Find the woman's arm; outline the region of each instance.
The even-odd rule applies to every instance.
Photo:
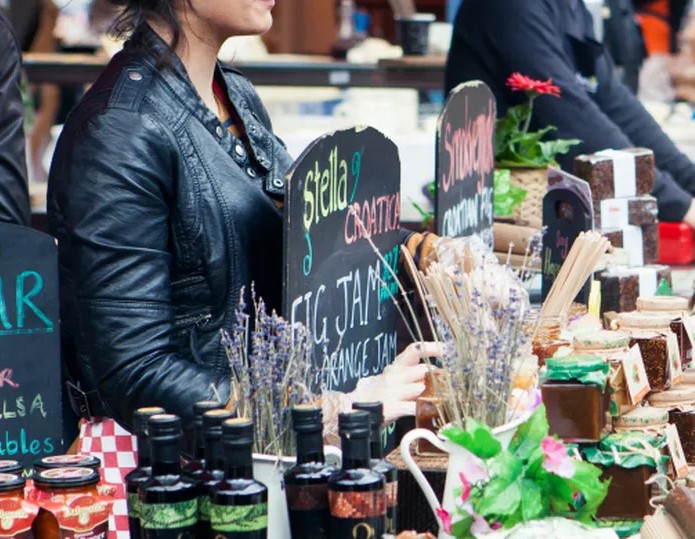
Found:
[[[185,424],[192,419],[192,406],[196,401],[213,399],[218,395],[226,402],[229,397],[229,376],[179,357],[174,339],[174,313],[171,298],[171,206],[174,202],[171,187],[179,171],[174,169],[175,149],[168,142],[168,131],[138,111],[112,109],[94,117],[84,126],[71,125],[60,140],[51,174],[51,219],[53,228],[59,230],[62,263],[68,267],[72,276],[72,291],[76,309],[78,349],[86,355],[101,396],[114,418],[126,425],[130,424],[132,414],[138,407],[157,404],[182,417]]]

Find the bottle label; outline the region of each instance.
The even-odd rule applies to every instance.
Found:
[[[331,539],[381,539],[385,532],[386,524],[386,515],[379,517],[351,518],[344,519],[336,518],[331,519],[330,536]]]
[[[267,530],[268,524],[268,507],[266,502],[261,504],[237,506],[227,506],[211,504],[210,513],[211,526],[216,537],[220,537],[220,533],[239,533],[260,531]],[[226,537],[226,535],[221,535],[221,537]]]
[[[22,500],[13,498],[0,500],[0,538],[30,539],[34,536],[31,531],[31,526],[38,510],[38,508]]]
[[[128,514],[129,518],[136,520],[140,520],[140,503],[138,493],[134,492],[135,493],[127,493],[127,504]]]
[[[197,499],[188,501],[169,504],[140,504],[141,518],[141,526],[143,530],[170,530],[177,533],[171,537],[178,537],[180,533],[188,532],[192,538],[195,533],[195,527],[197,523],[197,516],[198,508]],[[157,537],[164,537],[158,534]]]
[[[198,510],[199,520],[209,522],[211,519],[211,499],[209,495],[203,495],[198,498]]]
[[[398,482],[396,481],[386,483],[386,494],[387,516],[387,526],[386,533],[396,534],[397,522],[397,502]]]
[[[312,485],[285,485],[289,514],[291,533],[292,537],[305,537],[315,539],[325,539],[329,537],[330,517],[328,506],[327,483]]]

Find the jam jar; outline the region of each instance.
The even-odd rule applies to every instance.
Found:
[[[649,297],[641,297],[637,299],[637,308],[640,312],[664,315],[671,317],[670,328],[676,335],[681,355],[681,361],[683,365],[689,364],[692,360],[692,351],[693,345],[687,331],[682,317],[684,312],[688,312],[688,299],[675,296],[653,296]]]
[[[423,428],[431,431],[437,433],[442,423],[440,412],[445,412],[442,408],[446,401],[439,396],[443,393],[445,387],[442,378],[443,374],[441,371],[429,370],[425,376],[425,388],[422,394],[416,399],[416,428]],[[416,453],[421,456],[440,455],[444,453],[425,439],[417,440]]]
[[[0,473],[0,538],[33,539],[31,527],[38,511],[38,507],[24,500],[24,491],[26,480],[23,476],[14,474]]]
[[[566,322],[565,318],[558,316],[543,316],[537,315],[536,319],[532,321],[538,324],[532,343],[532,352],[538,359],[539,366],[545,365],[546,360],[553,357],[560,348],[572,345],[570,341],[562,338],[562,332],[563,326]]]
[[[34,501],[41,508],[32,528],[36,537],[44,539],[65,539],[76,537],[83,539],[93,539],[105,537],[108,530],[108,518],[114,501],[99,495],[97,488],[100,478],[99,473],[89,468],[57,468],[40,471],[34,474]]]

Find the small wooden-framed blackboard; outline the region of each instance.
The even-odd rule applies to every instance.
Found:
[[[52,237],[29,228],[8,224],[0,224],[0,393],[3,406],[0,412],[0,459],[18,460],[30,469],[37,458],[62,452],[61,374],[60,363],[59,299],[57,263],[57,245]]]
[[[460,237],[478,234],[492,249],[493,241],[494,142],[496,114],[496,101],[489,87],[479,80],[458,85],[449,95],[437,125],[436,166],[436,193],[435,200],[436,230],[439,235],[450,237]]]
[[[563,171],[550,167],[548,173],[548,180],[549,188],[543,200],[543,224],[546,230],[543,237],[542,296],[544,301],[549,292],[555,279],[575,240],[582,231],[588,231],[593,229],[593,209],[590,186],[587,182]],[[576,301],[587,305],[590,291],[590,279],[580,292]]]
[[[396,272],[399,252],[400,204],[400,162],[395,144],[374,128],[354,128],[325,136],[313,142],[288,172],[285,212],[283,313],[286,320],[305,323],[314,336],[317,364],[322,368],[323,384],[327,390],[351,391],[360,378],[380,373],[396,357],[396,308],[389,294],[398,295],[397,283],[386,265]],[[383,258],[375,253],[365,236],[369,236]]]

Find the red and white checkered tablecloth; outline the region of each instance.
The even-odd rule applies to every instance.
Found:
[[[137,442],[136,438],[111,419],[105,419],[99,422],[83,421],[81,425],[78,453],[96,456],[102,460],[102,481],[117,486],[116,497],[109,523],[108,539],[129,539],[127,508],[124,481],[126,474],[135,468],[137,463]]]

